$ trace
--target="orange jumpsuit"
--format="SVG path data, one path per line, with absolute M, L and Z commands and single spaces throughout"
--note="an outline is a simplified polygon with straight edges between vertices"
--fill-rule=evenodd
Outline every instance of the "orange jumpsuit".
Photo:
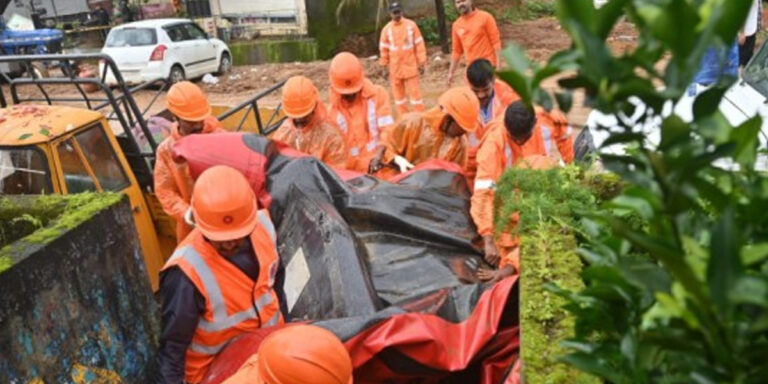
M 329 120 L 334 121 L 344 134 L 348 152 L 347 163 L 347 169 L 364 173 L 368 171 L 370 161 L 375 154 L 378 147 L 382 145 L 380 133 L 394 124 L 388 93 L 383 87 L 374 84 L 365 78 L 363 87 L 357 98 L 351 103 L 346 102 L 341 96 L 332 89 L 329 90 L 331 105 L 329 115 Z
M 492 122 L 481 143 L 477 153 L 478 166 L 471 203 L 470 212 L 481 236 L 494 235 L 494 210 L 495 184 L 501 177 L 505 170 L 511 168 L 526 156 L 537 155 L 552 156 L 548 148 L 554 140 L 562 158 L 565 162 L 570 163 L 573 159 L 573 146 L 567 122 L 560 112 L 547 113 L 540 108 L 536 108 L 537 122 L 531 139 L 522 147 L 515 144 L 509 136 L 503 122 L 503 118 L 498 118 Z M 500 268 L 506 265 L 513 265 L 519 270 L 519 254 L 517 250 L 518 241 L 511 233 L 509 229 L 515 225 L 518 220 L 516 215 L 511 218 L 509 226 L 502 231 L 501 235 L 496 237 L 496 244 L 501 256 Z
M 299 151 L 312 155 L 333 168 L 342 169 L 346 168 L 347 150 L 344 135 L 328 118 L 325 107 L 319 99 L 314 116 L 309 125 L 299 129 L 294 126 L 292 118 L 285 119 L 281 127 L 270 138 L 284 143 Z
M 501 43 L 500 34 L 495 20 L 492 15 L 476 8 L 467 15 L 460 16 L 452 25 L 452 56 L 453 60 L 459 60 L 463 53 L 466 57 L 466 62 L 470 63 L 477 59 L 485 58 L 491 62 L 494 68 L 498 62 L 497 52 L 501 49 Z
M 402 156 L 415 165 L 431 159 L 438 159 L 453 162 L 463 167 L 466 163 L 467 155 L 467 139 L 463 136 L 452 138 L 447 136 L 440 130 L 440 126 L 447 114 L 441 111 L 440 107 L 435 107 L 425 112 L 408 114 L 396 125 L 387 130 L 384 142 L 387 148 L 385 161 L 390 162 L 396 154 Z
M 407 104 L 409 100 L 411 105 L 415 111 L 421 111 L 425 109 L 419 86 L 419 67 L 425 65 L 427 59 L 425 45 L 420 31 L 416 23 L 409 19 L 403 17 L 399 22 L 391 21 L 382 30 L 380 41 L 380 64 L 389 67 L 390 81 L 397 111 L 401 115 L 410 111 Z
M 158 147 L 156 155 L 156 162 L 154 172 L 154 191 L 165 212 L 176 221 L 176 231 L 177 241 L 182 241 L 190 233 L 192 228 L 185 223 L 184 217 L 189 207 L 193 185 L 186 163 L 175 163 L 172 158 L 172 150 L 174 143 L 182 138 L 178 131 L 178 124 L 174 123 L 171 130 L 171 136 L 162 141 Z M 204 122 L 203 133 L 225 132 L 220 122 L 214 116 L 209 116 Z
M 477 170 L 477 164 L 476 157 L 479 144 L 492 121 L 504 115 L 508 105 L 520 99 L 519 95 L 508 85 L 503 81 L 496 79 L 494 83 L 494 94 L 488 106 L 488 112 L 486 119 L 482 110 L 479 116 L 480 125 L 477 131 L 468 133 L 468 161 L 465 170 L 470 189 L 473 187 L 475 175 Z

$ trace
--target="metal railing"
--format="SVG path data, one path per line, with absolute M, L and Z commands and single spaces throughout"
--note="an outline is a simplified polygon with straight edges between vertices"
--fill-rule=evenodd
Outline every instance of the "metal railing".
M 244 110 L 243 116 L 236 127 L 236 131 L 241 131 L 249 116 L 253 114 L 259 134 L 268 135 L 276 130 L 286 118 L 280 116 L 282 105 L 279 103 L 265 123 L 262 120 L 259 107 L 259 100 L 281 89 L 287 80 L 283 80 L 278 83 L 227 111 L 218 116 L 219 121 L 223 121 Z

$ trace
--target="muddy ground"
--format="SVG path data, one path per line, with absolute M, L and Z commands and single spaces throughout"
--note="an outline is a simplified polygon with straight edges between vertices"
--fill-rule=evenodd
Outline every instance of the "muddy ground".
M 303 75 L 312 79 L 320 91 L 322 99 L 327 101 L 329 80 L 327 75 L 330 60 L 305 63 L 286 63 L 245 66 L 237 66 L 228 74 L 218 78 L 219 84 L 206 84 L 199 79 L 194 80 L 203 87 L 208 94 L 213 104 L 225 106 L 234 106 L 252 97 L 283 79 L 296 75 Z M 524 48 L 530 59 L 543 63 L 554 53 L 569 46 L 571 42 L 554 18 L 549 17 L 528 21 L 499 23 L 504 42 L 513 42 Z M 448 71 L 450 56 L 441 53 L 439 47 L 429 46 L 428 51 L 429 60 L 425 74 L 421 77 L 421 89 L 427 106 L 434 105 L 438 96 L 447 89 L 446 75 Z M 633 46 L 637 35 L 629 23 L 619 23 L 610 37 L 611 47 L 618 52 Z M 387 79 L 375 56 L 361 58 L 367 75 L 373 82 L 389 88 Z M 573 108 L 568 117 L 574 126 L 579 126 L 585 122 L 589 110 L 582 106 L 583 97 L 576 95 Z M 136 94 L 137 102 L 142 109 L 150 103 L 156 92 L 150 91 L 143 91 Z M 280 92 L 274 92 L 262 101 L 266 105 L 277 105 Z M 150 110 L 152 112 L 159 111 L 165 103 L 162 95 Z M 545 88 L 554 90 L 558 87 L 555 79 L 550 79 L 544 83 Z M 462 81 L 458 75 L 454 81 L 454 86 Z

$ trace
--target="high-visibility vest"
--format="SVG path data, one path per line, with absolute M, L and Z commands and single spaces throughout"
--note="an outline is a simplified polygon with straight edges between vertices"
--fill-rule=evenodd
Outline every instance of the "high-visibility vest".
M 191 343 L 186 352 L 185 381 L 192 383 L 198 383 L 202 381 L 212 361 L 232 340 L 243 333 L 284 323 L 278 298 L 273 288 L 279 264 L 279 259 L 276 248 L 276 237 L 274 227 L 266 210 L 258 211 L 259 223 L 249 237 L 259 265 L 259 275 L 256 283 L 235 265 L 219 255 L 211 245 L 207 243 L 200 231 L 196 229 L 179 245 L 162 270 L 178 266 L 193 283 L 205 300 L 206 306 L 205 312 L 201 317 Z

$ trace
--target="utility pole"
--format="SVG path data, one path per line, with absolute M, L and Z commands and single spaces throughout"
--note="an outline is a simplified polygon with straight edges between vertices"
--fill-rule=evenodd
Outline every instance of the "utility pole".
M 435 0 L 435 4 L 436 10 L 438 27 L 441 44 L 442 52 L 447 55 L 450 51 L 448 40 L 448 33 L 446 20 L 445 9 L 443 0 Z

